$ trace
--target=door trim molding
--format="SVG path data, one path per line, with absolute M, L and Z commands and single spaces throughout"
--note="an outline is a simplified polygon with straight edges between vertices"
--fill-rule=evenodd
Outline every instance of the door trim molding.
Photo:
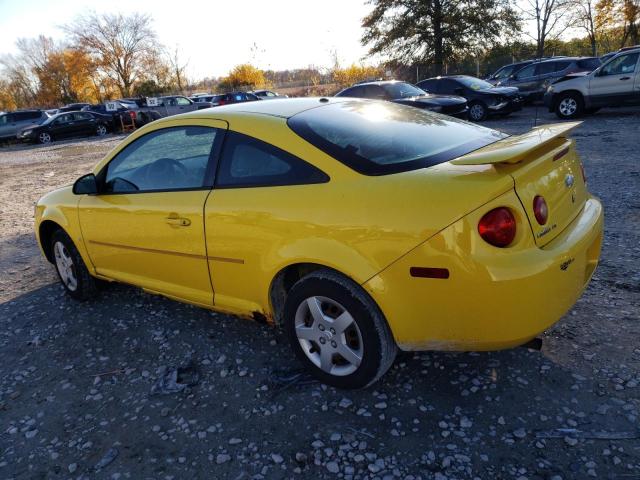
M 197 259 L 208 260 L 240 264 L 244 264 L 244 260 L 242 259 L 195 254 L 179 252 L 168 250 L 154 249 L 145 247 L 141 247 L 105 242 L 94 240 L 87 241 L 92 244 L 110 247 L 150 253 L 155 253 L 171 255 Z

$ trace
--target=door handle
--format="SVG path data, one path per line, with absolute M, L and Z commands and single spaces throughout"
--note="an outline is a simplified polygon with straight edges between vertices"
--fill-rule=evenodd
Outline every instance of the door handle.
M 174 226 L 188 226 L 192 223 L 191 222 L 188 218 L 180 217 L 176 214 L 171 214 L 165 219 L 167 224 Z
M 628 80 L 631 78 L 627 76 L 628 77 L 621 77 L 620 79 L 621 81 Z

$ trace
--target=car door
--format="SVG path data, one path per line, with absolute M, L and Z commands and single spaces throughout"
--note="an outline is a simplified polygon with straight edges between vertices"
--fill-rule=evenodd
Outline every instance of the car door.
M 536 83 L 536 79 L 535 75 L 536 69 L 538 64 L 532 64 L 515 73 L 514 77 L 510 81 L 506 82 L 506 85 L 511 86 L 515 86 L 519 88 L 520 92 L 526 95 L 530 94 L 534 90 Z
M 75 123 L 73 131 L 73 136 L 86 135 L 90 135 L 95 133 L 96 129 L 96 122 L 95 118 L 90 114 L 83 112 L 75 112 L 72 114 Z
M 223 121 L 208 120 L 188 121 L 174 121 L 171 127 L 154 130 L 145 134 L 134 134 L 129 142 L 117 152 L 97 175 L 100 194 L 81 197 L 79 204 L 79 217 L 85 245 L 97 273 L 105 277 L 140 286 L 146 289 L 196 304 L 212 306 L 213 293 L 209 275 L 204 233 L 203 209 L 213 183 L 214 162 L 227 126 Z
M 636 74 L 638 70 L 639 52 L 623 54 L 617 56 L 602 67 L 592 75 L 589 84 L 589 89 L 591 104 L 595 106 L 620 105 L 627 103 L 632 104 L 635 96 L 634 89 L 634 85 Z
M 70 136 L 74 128 L 73 114 L 69 113 L 66 113 L 54 119 L 50 125 L 49 129 L 49 133 L 55 138 L 65 138 Z
M 178 107 L 176 98 L 174 97 L 165 97 L 163 100 L 163 105 L 165 109 L 166 113 L 166 116 L 172 116 L 177 114 L 181 112 L 180 111 Z
M 183 113 L 191 111 L 197 110 L 197 105 L 185 97 L 179 96 L 177 97 L 176 98 L 176 104 L 178 109 L 178 113 Z
M 226 137 L 213 192 L 208 198 L 205 208 L 205 228 L 210 271 L 215 292 L 214 304 L 222 310 L 245 315 L 262 311 L 266 300 L 264 296 L 271 278 L 267 278 L 270 270 L 266 259 L 273 256 L 274 252 L 291 242 L 288 232 L 307 228 L 306 235 L 311 238 L 315 235 L 313 227 L 308 221 L 310 210 L 304 206 L 322 197 L 323 183 L 329 181 L 329 177 L 314 166 L 287 152 L 262 141 L 230 130 Z

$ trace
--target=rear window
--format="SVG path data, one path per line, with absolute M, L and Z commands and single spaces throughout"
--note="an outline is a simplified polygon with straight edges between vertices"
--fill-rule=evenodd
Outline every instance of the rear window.
M 412 107 L 389 102 L 349 100 L 307 110 L 295 115 L 288 120 L 289 127 L 297 134 L 307 141 L 349 167 L 365 175 L 384 175 L 423 168 L 446 162 L 506 137 L 505 134 L 473 124 Z

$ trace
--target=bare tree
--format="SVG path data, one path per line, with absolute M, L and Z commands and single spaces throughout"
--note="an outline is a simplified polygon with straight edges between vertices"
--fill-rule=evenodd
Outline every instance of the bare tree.
M 526 0 L 520 8 L 522 11 L 524 19 L 530 21 L 535 22 L 535 27 L 536 35 L 526 34 L 535 40 L 537 45 L 536 54 L 538 58 L 543 57 L 545 52 L 545 45 L 547 41 L 558 39 L 562 34 L 570 25 L 570 10 L 571 0 Z
M 93 56 L 97 64 L 104 74 L 113 80 L 124 97 L 129 96 L 136 81 L 144 76 L 143 67 L 145 58 L 156 54 L 159 49 L 156 40 L 156 35 L 151 26 L 151 19 L 150 15 L 135 13 L 128 16 L 120 14 L 98 14 L 94 12 L 87 15 L 78 17 L 74 22 L 63 27 L 77 47 L 85 50 Z
M 183 92 L 187 85 L 186 84 L 187 82 L 185 72 L 188 62 L 186 61 L 182 62 L 179 47 L 176 45 L 175 49 L 168 54 L 168 62 L 170 66 L 172 73 L 174 82 L 179 92 Z
M 589 41 L 591 48 L 591 54 L 596 57 L 598 50 L 597 45 L 597 40 L 598 22 L 596 18 L 596 0 L 572 0 L 571 5 L 572 16 L 571 25 L 576 28 L 585 32 Z

